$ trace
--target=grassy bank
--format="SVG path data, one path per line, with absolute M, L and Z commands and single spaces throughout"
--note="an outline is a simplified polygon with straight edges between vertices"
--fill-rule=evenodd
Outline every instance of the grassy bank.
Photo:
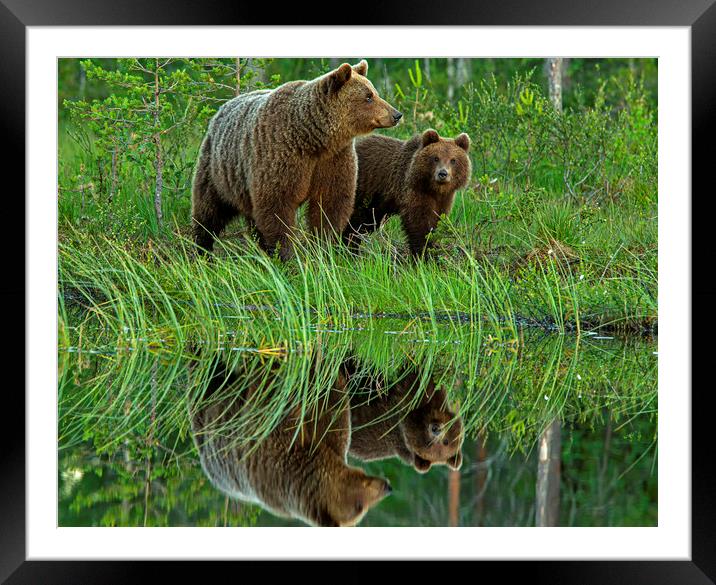
M 406 262 L 407 250 L 397 217 L 366 240 L 357 258 L 337 246 L 321 246 L 302 236 L 296 259 L 282 266 L 259 251 L 240 221 L 228 226 L 215 261 L 196 259 L 189 238 L 190 178 L 208 116 L 232 93 L 216 82 L 228 70 L 197 60 L 176 60 L 161 72 L 169 86 L 184 92 L 160 94 L 166 102 L 158 117 L 144 120 L 145 110 L 131 105 L 147 90 L 136 67 L 128 78 L 87 65 L 88 85 L 109 97 L 91 102 L 67 100 L 61 129 L 59 182 L 60 288 L 69 300 L 89 305 L 114 330 L 143 328 L 182 337 L 189 331 L 207 336 L 216 328 L 226 331 L 242 320 L 264 321 L 268 345 L 276 321 L 288 332 L 324 324 L 351 329 L 365 315 L 391 315 L 471 323 L 485 322 L 536 325 L 553 330 L 655 332 L 657 325 L 657 183 L 656 104 L 646 88 L 653 86 L 655 71 L 644 67 L 639 78 L 633 62 L 606 75 L 596 65 L 580 64 L 579 79 L 589 80 L 587 94 L 574 86 L 564 98 L 564 111 L 556 111 L 537 79 L 539 71 L 469 78 L 449 96 L 437 62 L 431 64 L 434 84 L 418 62 L 383 60 L 380 78 L 397 80 L 383 86 L 390 101 L 406 113 L 405 122 L 389 135 L 403 138 L 432 126 L 448 137 L 467 131 L 472 138 L 473 179 L 458 196 L 451 214 L 431 237 L 438 251 L 426 262 Z M 162 160 L 162 188 L 157 199 L 156 160 Z M 322 64 L 293 64 L 314 76 Z M 267 87 L 287 80 L 265 76 Z M 505 70 L 513 71 L 520 63 L 510 61 Z

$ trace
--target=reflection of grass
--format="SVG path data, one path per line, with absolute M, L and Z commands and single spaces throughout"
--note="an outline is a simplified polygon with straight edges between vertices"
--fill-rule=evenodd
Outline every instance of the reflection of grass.
M 99 347 L 91 340 L 94 332 L 88 323 L 74 327 L 63 325 L 71 351 L 60 351 L 60 448 L 92 438 L 98 450 L 112 451 L 125 441 L 141 437 L 163 444 L 172 436 L 187 435 L 187 404 L 205 391 L 209 379 L 216 376 L 217 356 L 230 370 L 240 366 L 245 379 L 230 390 L 238 395 L 253 385 L 251 407 L 236 422 L 235 436 L 251 442 L 265 437 L 289 409 L 297 407 L 306 413 L 324 397 L 346 358 L 353 357 L 363 370 L 378 372 L 391 383 L 406 366 L 419 369 L 421 393 L 430 379 L 447 390 L 450 399 L 459 403 L 467 435 L 496 432 L 508 436 L 513 447 L 527 451 L 543 427 L 555 416 L 584 423 L 601 420 L 604 407 L 618 423 L 636 415 L 656 413 L 656 359 L 647 340 L 638 339 L 623 342 L 532 333 L 517 340 L 513 331 L 442 326 L 427 330 L 419 319 L 409 324 L 387 320 L 373 322 L 370 331 L 306 333 L 299 351 L 290 342 L 291 351 L 283 353 L 251 351 L 244 341 L 228 338 L 206 344 L 192 343 L 192 352 L 170 344 L 161 345 L 137 332 L 123 337 L 122 344 Z M 195 351 L 202 347 L 201 358 Z
M 231 368 L 238 366 L 244 377 L 225 390 L 229 396 L 243 396 L 252 385 L 253 399 L 241 416 L 212 432 L 228 433 L 236 440 L 254 444 L 271 432 L 288 410 L 297 406 L 305 413 L 322 400 L 346 359 L 352 357 L 362 371 L 379 372 L 388 382 L 387 392 L 407 365 L 420 369 L 420 388 L 408 403 L 414 403 L 430 379 L 447 390 L 449 399 L 458 403 L 468 438 L 485 437 L 489 443 L 502 442 L 510 458 L 533 457 L 536 437 L 555 416 L 564 421 L 563 429 L 579 428 L 585 442 L 591 429 L 603 428 L 606 423 L 633 448 L 656 441 L 657 367 L 652 344 L 641 337 L 623 342 L 520 332 L 518 344 L 511 330 L 483 330 L 445 326 L 425 330 L 419 320 L 409 323 L 388 320 L 375 322 L 369 331 L 308 334 L 302 355 L 291 353 L 276 356 L 246 351 L 232 351 L 232 343 L 204 344 L 200 355 L 195 351 L 199 344 L 194 343 L 190 351 L 125 337 L 126 349 L 96 346 L 92 326 L 62 326 L 71 352 L 60 352 L 59 447 L 64 455 L 89 444 L 96 454 L 115 462 L 130 461 L 133 472 L 120 480 L 135 484 L 132 498 L 165 496 L 151 492 L 152 482 L 168 481 L 194 460 L 187 410 L 217 374 L 219 362 Z M 647 452 L 632 449 L 627 464 L 615 466 L 620 475 L 605 475 L 603 488 L 630 481 L 632 464 L 643 470 L 652 464 Z M 585 498 L 576 491 L 569 498 Z

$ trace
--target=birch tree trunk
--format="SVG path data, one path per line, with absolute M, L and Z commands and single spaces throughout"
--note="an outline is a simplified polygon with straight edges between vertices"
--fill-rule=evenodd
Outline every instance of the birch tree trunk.
M 469 80 L 471 73 L 469 69 L 471 63 L 469 59 L 459 58 L 457 61 L 457 69 L 456 73 L 457 77 L 457 86 L 461 87 L 466 84 Z
M 447 58 L 447 70 L 448 84 L 447 93 L 448 101 L 451 102 L 453 101 L 455 89 L 455 66 L 453 58 Z
M 241 69 L 240 58 L 237 57 L 236 60 L 236 95 L 237 97 L 240 93 L 241 89 Z
M 562 109 L 562 58 L 548 58 L 547 62 L 549 89 L 549 96 L 556 110 L 561 113 Z

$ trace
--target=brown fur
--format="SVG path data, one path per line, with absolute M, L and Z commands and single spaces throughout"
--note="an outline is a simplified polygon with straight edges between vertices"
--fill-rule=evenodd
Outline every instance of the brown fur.
M 356 382 L 360 390 L 368 393 L 367 397 L 355 396 L 351 399 L 351 422 L 352 428 L 349 454 L 364 461 L 383 459 L 395 456 L 421 473 L 427 472 L 433 464 L 446 464 L 452 469 L 459 469 L 463 463 L 461 449 L 464 438 L 462 420 L 448 404 L 444 388 L 437 389 L 431 380 L 418 404 L 405 412 L 419 386 L 419 375 L 415 370 L 404 374 L 400 381 L 386 390 L 385 380 L 372 376 L 363 376 Z
M 277 515 L 300 519 L 311 525 L 326 526 L 349 526 L 357 524 L 368 510 L 391 492 L 387 480 L 366 475 L 361 469 L 346 465 L 346 457 L 350 436 L 350 419 L 347 399 L 344 392 L 345 378 L 341 373 L 328 394 L 327 400 L 301 418 L 299 406 L 289 412 L 270 435 L 258 444 L 242 445 L 227 427 L 237 417 L 256 390 L 256 385 L 241 386 L 241 374 L 220 368 L 210 381 L 203 399 L 191 413 L 192 430 L 203 468 L 214 485 L 228 495 L 259 505 Z M 296 429 L 299 424 L 301 428 L 296 438 Z
M 351 246 L 358 245 L 358 234 L 371 232 L 378 228 L 387 217 L 395 214 L 399 215 L 412 254 L 419 255 L 424 251 L 428 234 L 435 229 L 442 214 L 449 214 L 453 204 L 455 192 L 467 184 L 471 174 L 471 165 L 468 153 L 470 140 L 467 134 L 462 134 L 454 139 L 441 138 L 435 130 L 429 130 L 406 141 L 376 135 L 357 140 L 356 147 L 358 158 L 358 181 L 355 206 L 349 225 L 344 232 L 344 240 Z M 447 173 L 445 180 L 440 181 L 437 174 L 441 171 Z
M 207 250 L 212 250 L 214 240 L 233 217 L 243 216 L 257 229 L 262 247 L 271 253 L 278 244 L 281 258 L 286 259 L 292 255 L 291 235 L 295 229 L 297 208 L 305 202 L 309 202 L 308 222 L 314 231 L 325 236 L 342 233 L 353 209 L 357 170 L 354 137 L 396 125 L 401 114 L 378 96 L 376 90 L 366 77 L 367 63 L 363 61 L 352 67 L 346 63 L 315 80 L 288 82 L 273 90 L 260 90 L 241 95 L 223 104 L 210 123 L 201 147 L 195 171 L 192 195 L 192 214 L 196 244 Z

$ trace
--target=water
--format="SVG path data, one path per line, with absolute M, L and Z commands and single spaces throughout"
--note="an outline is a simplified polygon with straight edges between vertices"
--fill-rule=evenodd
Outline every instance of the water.
M 646 338 L 621 339 L 595 335 L 576 337 L 533 331 L 476 331 L 464 326 L 425 331 L 407 323 L 389 321 L 354 331 L 331 332 L 326 327 L 285 350 L 235 347 L 198 340 L 183 349 L 137 345 L 132 350 L 84 341 L 60 351 L 59 525 L 64 526 L 279 526 L 326 525 L 391 526 L 655 526 L 657 522 L 657 341 Z

